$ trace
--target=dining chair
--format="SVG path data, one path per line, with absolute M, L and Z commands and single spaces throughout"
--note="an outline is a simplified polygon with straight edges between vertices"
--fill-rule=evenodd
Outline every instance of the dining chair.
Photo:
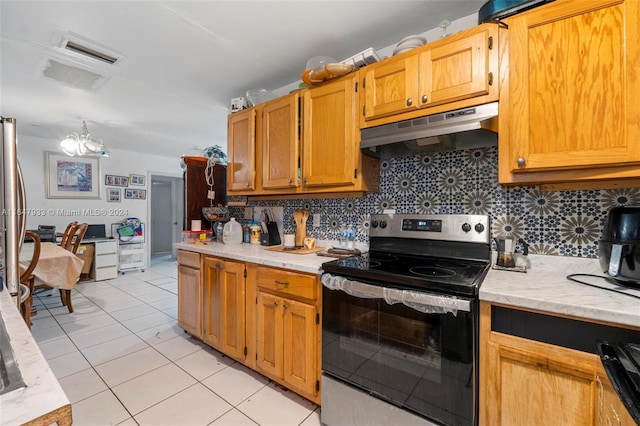
M 63 236 L 63 240 L 60 245 L 75 255 L 88 227 L 87 223 L 78 224 L 77 222 L 72 222 L 67 227 Z M 67 306 L 69 313 L 73 313 L 73 307 L 71 301 L 71 289 L 58 289 L 63 306 Z M 34 286 L 35 290 L 46 288 L 53 288 L 45 284 L 39 284 Z
M 74 234 L 71 238 L 69 251 L 76 255 L 79 246 L 88 228 L 88 223 L 82 223 L 80 224 L 76 224 L 75 229 L 76 232 Z M 67 306 L 69 313 L 73 313 L 73 309 L 71 301 L 71 289 L 59 289 L 60 296 L 63 304 Z
M 69 250 L 73 241 L 73 238 L 76 233 L 78 225 L 78 221 L 73 221 L 68 224 L 63 234 L 60 244 L 60 246 L 68 250 Z
M 33 295 L 35 284 L 35 277 L 32 273 L 37 265 L 40 256 L 41 246 L 41 241 L 38 235 L 31 231 L 26 231 L 25 236 L 27 238 L 32 238 L 34 245 L 34 250 L 29 265 L 21 275 L 20 278 L 20 283 L 24 284 L 29 290 L 29 295 L 20 305 L 20 310 L 23 318 L 27 326 L 31 329 L 31 318 L 33 302 Z

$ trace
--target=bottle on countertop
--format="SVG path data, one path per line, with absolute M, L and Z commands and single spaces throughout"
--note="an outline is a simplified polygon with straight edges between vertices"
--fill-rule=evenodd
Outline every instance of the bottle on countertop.
M 224 227 L 223 222 L 218 221 L 217 223 L 216 221 L 215 231 L 216 241 L 220 243 L 223 243 L 223 235 Z
M 245 224 L 243 228 L 243 243 L 250 243 L 250 226 L 251 222 L 249 222 Z
M 243 236 L 242 235 L 242 225 L 236 221 L 235 217 L 231 217 L 229 221 L 224 225 L 223 232 L 223 242 L 226 244 L 237 244 L 242 243 Z
M 346 231 L 346 247 L 344 247 L 348 250 L 354 250 L 355 248 L 355 232 L 351 225 L 348 225 Z

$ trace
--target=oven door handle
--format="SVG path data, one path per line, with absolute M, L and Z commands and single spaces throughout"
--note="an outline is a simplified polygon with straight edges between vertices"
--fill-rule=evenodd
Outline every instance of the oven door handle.
M 326 273 L 321 276 L 321 280 L 324 286 L 332 290 L 339 290 L 355 297 L 384 299 L 389 304 L 401 303 L 415 310 L 425 313 L 431 313 L 442 314 L 451 312 L 455 316 L 458 311 L 471 312 L 471 302 L 468 300 L 460 299 L 455 296 L 436 294 L 427 292 L 407 290 L 386 287 L 368 284 L 361 282 L 347 279 L 347 278 Z

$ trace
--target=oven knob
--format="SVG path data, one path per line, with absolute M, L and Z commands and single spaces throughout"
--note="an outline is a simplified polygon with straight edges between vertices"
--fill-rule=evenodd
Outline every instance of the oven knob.
M 462 230 L 465 232 L 469 232 L 471 229 L 471 225 L 468 223 L 464 223 L 462 226 Z
M 477 223 L 475 226 L 475 231 L 478 233 L 482 233 L 485 229 L 484 225 L 481 223 Z
M 383 229 L 387 227 L 387 222 L 383 220 L 381 221 L 380 221 L 379 225 L 381 229 Z
M 372 228 L 377 228 L 378 226 L 378 221 L 376 220 L 372 220 L 370 224 Z

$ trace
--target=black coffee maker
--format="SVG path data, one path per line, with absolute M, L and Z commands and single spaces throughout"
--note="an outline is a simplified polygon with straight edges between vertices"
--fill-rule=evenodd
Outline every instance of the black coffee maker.
M 640 207 L 615 207 L 609 211 L 601 239 L 598 243 L 600 265 L 605 273 L 623 285 L 629 285 L 640 288 Z

